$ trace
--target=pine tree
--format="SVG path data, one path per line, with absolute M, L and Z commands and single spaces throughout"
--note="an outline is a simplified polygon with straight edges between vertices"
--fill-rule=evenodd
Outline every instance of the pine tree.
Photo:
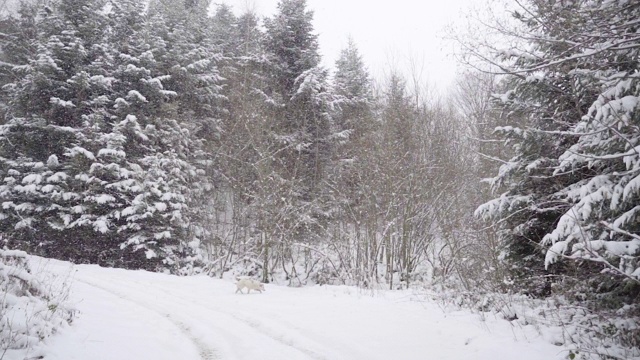
M 348 135 L 350 143 L 357 144 L 361 138 L 372 130 L 373 120 L 373 105 L 374 101 L 370 77 L 357 48 L 352 39 L 350 37 L 347 47 L 341 51 L 340 56 L 336 62 L 336 72 L 334 76 L 334 91 L 337 97 L 335 102 L 339 109 L 336 119 L 337 131 L 348 132 L 343 134 Z M 358 149 L 358 145 L 353 145 L 354 150 Z
M 148 49 L 140 55 L 141 64 L 148 66 L 146 76 L 136 81 L 143 86 L 140 90 L 129 90 L 128 94 L 142 95 L 139 102 L 123 105 L 148 105 L 151 109 L 138 113 L 127 109 L 125 120 L 130 139 L 139 141 L 130 143 L 134 147 L 141 146 L 137 163 L 143 171 L 138 175 L 139 186 L 130 187 L 132 202 L 121 214 L 126 213 L 126 224 L 119 231 L 130 234 L 126 244 L 135 250 L 144 249 L 147 257 L 161 259 L 164 266 L 177 270 L 200 260 L 200 246 L 204 237 L 209 236 L 206 230 L 210 217 L 208 208 L 214 180 L 213 154 L 218 136 L 218 123 L 220 95 L 220 79 L 216 65 L 219 58 L 217 47 L 211 42 L 204 2 L 191 2 L 179 3 L 158 1 L 151 5 L 145 42 Z
M 12 240 L 31 250 L 45 252 L 64 253 L 77 244 L 65 244 L 67 236 L 49 223 L 55 223 L 61 214 L 61 210 L 73 204 L 80 196 L 67 186 L 72 175 L 64 159 L 64 154 L 68 148 L 83 141 L 79 130 L 85 118 L 93 112 L 88 100 L 92 95 L 88 65 L 101 54 L 99 29 L 105 24 L 105 18 L 97 10 L 103 6 L 103 2 L 95 1 L 78 3 L 68 0 L 61 2 L 55 12 L 42 15 L 35 26 L 39 30 L 32 43 L 37 55 L 28 59 L 27 63 L 14 66 L 12 71 L 17 80 L 5 86 L 5 102 L 8 108 L 0 140 L 1 172 L 8 175 L 0 188 L 4 199 L 2 228 Z
M 200 241 L 204 235 L 205 207 L 199 206 L 213 181 L 204 171 L 210 170 L 211 146 L 205 141 L 217 139 L 216 105 L 219 89 L 215 60 L 216 48 L 208 43 L 205 28 L 197 28 L 207 20 L 201 13 L 203 4 L 176 12 L 152 11 L 153 15 L 145 16 L 143 4 L 130 0 L 113 1 L 107 13 L 101 1 L 76 3 L 70 0 L 62 2 L 39 20 L 34 47 L 38 53 L 28 64 L 12 68 L 17 80 L 6 87 L 8 114 L 0 141 L 1 171 L 7 175 L 0 191 L 6 200 L 2 215 L 2 227 L 18 245 L 46 255 L 78 261 L 150 269 L 167 268 L 176 271 L 199 262 Z M 200 32 L 187 29 L 189 23 Z M 43 97 L 32 97 L 34 91 Z
M 324 175 L 332 119 L 328 108 L 330 104 L 326 70 L 318 68 L 317 36 L 313 34 L 312 13 L 306 9 L 306 2 L 284 0 L 278 6 L 278 12 L 273 18 L 265 20 L 265 35 L 258 30 L 255 15 L 245 14 L 238 19 L 238 55 L 233 65 L 236 72 L 228 86 L 230 107 L 227 129 L 233 129 L 232 137 L 242 137 L 247 146 L 239 146 L 231 141 L 225 147 L 230 153 L 228 171 L 232 188 L 242 194 L 238 199 L 249 205 L 248 212 L 256 225 L 256 234 L 250 237 L 257 243 L 260 252 L 264 280 L 268 279 L 272 261 L 291 264 L 291 242 L 315 237 L 317 233 L 310 230 L 320 224 L 322 215 L 320 210 L 321 184 Z M 290 275 L 295 278 L 296 268 L 288 268 Z
M 376 217 L 370 211 L 375 205 L 368 201 L 371 197 L 371 185 L 375 180 L 372 167 L 377 156 L 375 151 L 376 121 L 374 113 L 374 98 L 369 74 L 353 40 L 349 38 L 347 47 L 342 50 L 336 64 L 336 71 L 334 75 L 333 86 L 335 110 L 333 115 L 335 120 L 335 144 L 331 158 L 330 172 L 327 180 L 332 190 L 332 200 L 338 208 L 333 231 L 333 240 L 355 251 L 354 266 L 358 283 L 363 284 L 370 281 L 371 265 L 377 261 L 371 258 L 372 247 L 375 242 L 369 235 L 367 228 L 370 219 Z M 342 233 L 342 229 L 353 229 L 353 232 Z
M 325 175 L 332 119 L 328 108 L 330 104 L 326 70 L 318 67 L 319 59 L 317 37 L 313 32 L 312 19 L 312 12 L 306 9 L 306 0 L 282 0 L 278 6 L 278 13 L 271 19 L 265 20 L 266 33 L 265 46 L 269 54 L 270 64 L 266 94 L 270 97 L 272 114 L 267 115 L 278 122 L 273 123 L 274 140 L 279 149 L 274 163 L 278 178 L 287 183 L 281 196 L 291 202 L 283 209 L 289 219 L 283 223 L 294 233 L 299 232 L 300 236 L 313 224 L 317 224 L 320 206 L 318 201 L 321 191 L 321 181 Z
M 334 81 L 337 94 L 343 96 L 350 101 L 371 101 L 372 97 L 371 80 L 357 47 L 353 39 L 349 38 L 346 47 L 341 50 L 339 58 L 336 61 L 336 72 L 334 77 Z
M 251 198 L 262 198 L 255 193 L 260 191 L 256 185 L 255 165 L 265 151 L 262 134 L 265 129 L 266 116 L 262 116 L 266 111 L 265 96 L 263 92 L 265 88 L 265 69 L 267 65 L 262 42 L 263 34 L 259 27 L 258 17 L 252 13 L 246 13 L 236 19 L 227 6 L 221 6 L 213 19 L 214 36 L 223 48 L 227 48 L 223 61 L 224 95 L 226 99 L 225 113 L 222 117 L 222 128 L 225 134 L 221 147 L 225 155 L 221 160 L 221 170 L 228 181 L 228 186 L 233 190 L 234 196 L 238 196 L 239 205 Z
M 239 24 L 239 20 L 235 15 L 231 7 L 226 4 L 217 4 L 214 16 L 210 19 L 212 28 L 211 30 L 214 42 L 220 49 L 224 57 L 231 58 L 236 57 L 241 49 L 240 44 L 241 44 Z
M 278 13 L 272 18 L 265 19 L 266 34 L 265 47 L 270 53 L 273 68 L 272 77 L 272 85 L 276 93 L 280 95 L 285 101 L 297 92 L 296 81 L 302 74 L 312 68 L 317 67 L 321 59 L 318 50 L 318 41 L 312 25 L 313 12 L 306 9 L 306 0 L 283 0 L 278 3 Z
M 635 144 L 636 140 L 638 87 L 636 82 L 638 41 L 634 23 L 638 10 L 638 6 L 629 6 L 621 13 L 616 2 L 594 2 L 580 1 L 568 3 L 533 1 L 527 5 L 527 16 L 517 12 L 513 15 L 528 28 L 526 51 L 515 49 L 502 53 L 506 58 L 505 68 L 512 74 L 507 81 L 508 92 L 500 98 L 507 111 L 520 117 L 519 124 L 498 128 L 513 146 L 516 156 L 503 166 L 493 184 L 504 191 L 500 197 L 478 208 L 477 214 L 501 219 L 503 234 L 519 262 L 534 259 L 540 273 L 543 262 L 548 267 L 565 255 L 580 260 L 595 260 L 595 263 L 579 262 L 549 268 L 558 271 L 566 271 L 567 265 L 575 265 L 575 276 L 593 279 L 595 284 L 601 284 L 604 278 L 597 280 L 604 264 L 605 271 L 617 274 L 618 286 L 638 276 L 638 263 L 630 257 L 636 256 L 638 223 L 634 208 L 637 191 L 634 180 L 637 176 Z M 546 260 L 540 248 L 540 243 L 546 250 Z

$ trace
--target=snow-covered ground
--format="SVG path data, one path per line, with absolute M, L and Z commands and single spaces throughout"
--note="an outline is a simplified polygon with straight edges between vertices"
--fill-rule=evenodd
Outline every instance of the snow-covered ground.
M 534 360 L 565 359 L 567 353 L 543 340 L 532 329 L 516 327 L 504 320 L 490 318 L 483 321 L 476 315 L 461 311 L 444 311 L 435 303 L 419 300 L 410 292 L 365 291 L 350 287 L 326 287 L 291 288 L 267 284 L 265 293 L 236 294 L 232 281 L 214 279 L 204 276 L 178 277 L 140 271 L 101 268 L 97 266 L 75 266 L 71 276 L 71 300 L 80 313 L 73 324 L 48 340 L 43 350 L 47 360 L 152 360 L 271 359 L 284 360 L 307 359 L 425 359 L 442 360 L 453 359 L 488 360 L 505 359 Z M 50 260 L 47 267 L 62 274 L 69 274 L 69 264 Z

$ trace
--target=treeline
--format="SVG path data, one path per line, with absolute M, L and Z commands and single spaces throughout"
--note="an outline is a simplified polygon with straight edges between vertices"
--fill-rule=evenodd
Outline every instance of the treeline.
M 447 96 L 437 96 L 415 78 L 404 78 L 391 68 L 386 79 L 371 79 L 353 40 L 341 53 L 332 73 L 321 67 L 312 15 L 304 0 L 281 0 L 275 15 L 264 20 L 249 12 L 237 17 L 229 6 L 219 5 L 207 16 L 208 2 L 155 0 L 144 6 L 136 0 L 60 0 L 24 5 L 17 16 L 2 21 L 2 122 L 0 126 L 0 228 L 5 246 L 73 261 L 178 272 L 205 271 L 219 276 L 233 270 L 262 277 L 265 282 L 280 274 L 292 284 L 336 282 L 366 286 L 382 282 L 393 288 L 424 280 L 452 281 L 466 290 L 520 292 L 542 297 L 561 291 L 616 308 L 637 302 L 639 290 L 638 141 L 638 3 L 621 1 L 572 1 L 531 0 L 514 9 L 512 21 L 494 23 L 500 41 L 459 37 L 468 59 L 480 59 L 484 72 L 466 72 Z M 500 47 L 510 38 L 510 49 Z
M 2 118 L 0 128 L 1 213 L 0 226 L 5 246 L 56 258 L 114 266 L 183 272 L 199 269 L 220 275 L 233 268 L 268 279 L 282 272 L 291 283 L 338 282 L 366 285 L 386 280 L 392 288 L 431 274 L 430 261 L 443 276 L 452 269 L 446 255 L 459 252 L 474 202 L 460 190 L 471 186 L 477 168 L 464 137 L 470 131 L 452 102 L 429 98 L 420 83 L 410 88 L 397 72 L 375 86 L 353 41 L 348 44 L 337 60 L 333 74 L 319 65 L 318 41 L 305 0 L 282 0 L 274 17 L 261 19 L 251 12 L 236 17 L 230 7 L 218 4 L 212 16 L 207 16 L 208 1 L 155 0 L 146 5 L 136 0 L 61 0 L 23 4 L 19 14 L 2 21 Z

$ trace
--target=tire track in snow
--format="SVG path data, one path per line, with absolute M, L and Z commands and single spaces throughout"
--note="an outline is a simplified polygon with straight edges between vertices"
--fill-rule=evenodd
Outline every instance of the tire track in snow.
M 314 359 L 321 360 L 333 359 L 335 357 L 319 354 L 296 343 L 294 339 L 266 324 L 268 323 L 275 322 L 281 326 L 293 329 L 297 332 L 297 335 L 303 335 L 303 338 L 324 347 L 326 346 L 316 340 L 324 337 L 304 328 L 301 328 L 276 317 L 264 317 L 260 320 L 255 320 L 255 314 L 251 314 L 244 312 L 233 311 L 233 312 L 207 307 L 203 304 L 197 301 L 173 295 L 175 297 L 209 310 L 224 313 L 243 323 L 244 323 L 261 333 L 283 344 L 291 347 L 305 354 Z M 335 351 L 339 346 L 341 353 L 348 353 L 348 355 L 341 354 L 340 358 L 357 359 L 372 359 L 371 355 L 362 353 L 355 349 L 349 347 L 342 343 L 337 344 L 332 342 L 330 347 Z M 331 339 L 326 341 L 335 341 Z
M 162 317 L 165 318 L 175 326 L 187 339 L 189 339 L 196 348 L 202 360 L 219 360 L 221 359 L 215 350 L 206 344 L 193 334 L 189 327 L 184 323 L 176 319 L 168 313 L 164 313 L 155 309 L 147 304 L 142 303 L 134 300 L 119 292 L 88 281 L 76 278 L 77 281 L 109 293 L 121 299 L 135 304 L 142 307 L 150 310 Z
M 364 353 L 341 342 L 337 343 L 335 339 L 331 339 L 307 329 L 299 327 L 287 321 L 280 319 L 276 316 L 263 317 L 256 319 L 256 314 L 243 311 L 225 309 L 218 307 L 213 307 L 208 303 L 204 303 L 197 299 L 188 297 L 165 290 L 167 289 L 155 288 L 164 294 L 180 301 L 184 304 L 195 305 L 202 309 L 212 312 L 221 313 L 233 318 L 247 325 L 258 332 L 282 344 L 293 348 L 316 360 L 324 360 L 337 358 L 354 359 L 371 359 L 374 357 L 369 353 Z M 327 347 L 326 343 L 331 343 L 330 348 L 334 351 L 339 348 L 341 355 L 324 355 L 303 346 L 291 336 L 277 329 L 269 324 L 276 323 L 281 327 L 287 328 L 295 330 L 296 334 L 303 339 L 316 344 L 320 347 L 325 348 Z M 321 339 L 324 341 L 317 341 Z
M 173 319 L 173 317 L 169 314 L 165 314 L 165 317 L 180 329 L 182 333 L 186 335 L 194 344 L 198 350 L 198 352 L 203 360 L 215 360 L 219 359 L 216 352 L 195 336 L 194 337 L 189 327 L 181 321 Z
M 376 357 L 369 352 L 364 352 L 335 339 L 330 338 L 305 328 L 300 327 L 274 316 L 265 317 L 260 314 L 250 313 L 240 310 L 232 310 L 224 308 L 211 306 L 211 303 L 204 303 L 197 298 L 187 297 L 181 292 L 177 293 L 168 291 L 167 289 L 155 287 L 154 290 L 179 301 L 183 304 L 195 305 L 204 310 L 211 312 L 221 313 L 249 326 L 256 331 L 282 344 L 290 347 L 316 360 L 338 359 L 372 359 Z M 280 327 L 294 330 L 297 337 L 317 345 L 316 347 L 325 348 L 330 347 L 332 355 L 321 354 L 328 352 L 325 350 L 320 352 L 308 348 L 300 344 L 300 340 L 271 325 L 275 323 Z M 133 285 L 127 284 L 128 287 L 134 289 Z
M 237 321 L 249 327 L 258 333 L 263 335 L 280 344 L 291 348 L 315 360 L 328 360 L 332 357 L 321 354 L 298 343 L 293 337 L 272 328 L 259 321 L 246 317 L 246 315 L 241 315 L 237 312 L 231 312 L 227 310 L 219 308 L 213 308 L 208 304 L 206 305 L 193 299 L 180 296 L 161 288 L 154 288 L 154 290 L 161 292 L 170 297 L 174 303 L 178 302 L 186 306 L 196 306 L 204 311 L 213 312 L 224 315 Z M 139 291 L 139 288 L 129 284 L 122 284 L 121 282 L 119 286 L 124 286 L 133 291 Z M 307 338 L 305 339 L 314 342 L 312 339 Z
M 347 345 L 343 342 L 328 338 L 325 336 L 305 328 L 300 327 L 280 318 L 276 316 L 271 316 L 263 318 L 270 322 L 274 321 L 280 325 L 294 330 L 299 334 L 320 344 L 326 343 L 330 343 L 332 349 L 341 351 L 341 358 L 350 359 L 371 359 L 375 358 L 372 354 L 363 352 Z M 235 317 L 238 317 L 238 314 L 231 314 Z M 242 312 L 243 316 L 247 316 L 247 314 Z
M 224 312 L 220 310 L 209 309 L 197 303 L 191 302 L 202 308 L 207 309 L 210 311 L 222 312 L 245 324 L 266 336 L 282 344 L 293 348 L 316 360 L 327 360 L 328 358 L 296 343 L 292 338 L 282 334 L 277 334 L 275 330 L 268 328 L 258 321 L 240 317 L 237 313 Z

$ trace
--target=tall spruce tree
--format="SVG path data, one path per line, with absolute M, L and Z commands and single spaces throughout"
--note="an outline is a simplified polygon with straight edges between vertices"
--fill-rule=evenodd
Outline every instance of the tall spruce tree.
M 200 9 L 185 9 L 181 12 L 155 12 L 147 18 L 142 4 L 130 0 L 112 1 L 108 9 L 103 1 L 77 2 L 66 0 L 44 12 L 36 26 L 38 34 L 34 42 L 36 53 L 26 64 L 13 67 L 12 74 L 17 80 L 5 86 L 8 110 L 0 141 L 1 171 L 7 175 L 0 189 L 3 199 L 2 228 L 17 246 L 42 254 L 78 261 L 132 267 L 178 269 L 198 261 L 199 244 L 203 235 L 204 207 L 197 206 L 213 180 L 204 173 L 211 162 L 206 141 L 216 138 L 215 102 L 218 96 L 215 49 L 207 43 L 206 33 L 191 33 L 184 28 Z
M 334 75 L 333 90 L 335 97 L 336 112 L 334 116 L 335 120 L 336 133 L 342 138 L 341 144 L 336 149 L 336 156 L 344 162 L 359 167 L 367 154 L 360 152 L 367 147 L 368 139 L 374 130 L 375 126 L 373 109 L 374 105 L 374 99 L 370 77 L 354 41 L 350 37 L 347 46 L 342 50 L 336 62 L 336 71 Z M 354 183 L 348 179 L 344 179 L 346 183 Z
M 314 226 L 319 224 L 321 183 L 324 176 L 329 153 L 328 151 L 332 120 L 329 109 L 331 103 L 328 88 L 326 71 L 318 66 L 320 58 L 318 51 L 317 35 L 313 34 L 312 12 L 306 9 L 306 0 L 283 0 L 278 5 L 278 13 L 272 18 L 265 21 L 266 32 L 265 47 L 270 57 L 269 81 L 266 93 L 270 96 L 273 104 L 271 118 L 276 120 L 273 126 L 276 144 L 281 148 L 275 158 L 276 170 L 280 178 L 287 183 L 283 197 L 288 200 L 283 209 L 288 215 L 289 220 L 285 222 L 293 233 L 299 232 L 300 236 Z
M 517 122 L 498 129 L 513 146 L 515 156 L 502 167 L 493 184 L 503 192 L 500 197 L 480 207 L 476 214 L 497 219 L 509 248 L 508 255 L 515 255 L 514 267 L 521 267 L 523 262 L 540 274 L 544 264 L 551 270 L 563 272 L 572 269 L 577 279 L 587 279 L 597 292 L 613 291 L 622 295 L 630 290 L 627 283 L 637 281 L 640 270 L 636 259 L 638 254 L 637 179 L 637 156 L 638 84 L 637 79 L 639 42 L 635 22 L 640 8 L 624 1 L 594 2 L 585 1 L 565 2 L 532 1 L 524 5 L 526 11 L 513 13 L 527 31 L 520 39 L 527 39 L 523 48 L 502 52 L 504 68 L 511 74 L 505 82 L 508 92 L 499 99 L 509 114 L 516 115 Z M 580 261 L 551 266 L 565 256 Z
M 27 64 L 19 64 L 13 67 L 14 82 L 5 85 L 5 101 L 8 107 L 0 141 L 1 170 L 6 176 L 0 189 L 3 199 L 3 232 L 8 233 L 10 239 L 33 251 L 50 252 L 69 253 L 69 248 L 76 247 L 75 252 L 79 252 L 80 239 L 71 238 L 51 224 L 56 222 L 60 215 L 60 209 L 68 207 L 81 197 L 68 186 L 72 176 L 63 156 L 67 150 L 82 141 L 80 132 L 85 116 L 90 116 L 94 111 L 89 103 L 96 94 L 91 89 L 90 78 L 96 73 L 90 73 L 89 65 L 103 55 L 101 30 L 106 24 L 105 17 L 97 11 L 105 4 L 101 1 L 79 2 L 68 0 L 61 2 L 54 12 L 49 13 L 41 12 L 36 21 L 37 34 L 32 42 L 36 54 L 26 58 Z
M 317 35 L 313 33 L 314 29 L 312 24 L 313 12 L 307 9 L 306 0 L 283 0 L 278 3 L 278 12 L 274 17 L 265 19 L 266 34 L 265 47 L 271 56 L 272 74 L 272 84 L 274 91 L 286 101 L 297 92 L 296 81 L 302 74 L 318 65 L 320 61 L 320 56 L 318 52 L 318 44 Z
M 333 149 L 331 170 L 327 180 L 331 185 L 333 200 L 340 209 L 334 225 L 333 237 L 339 244 L 355 250 L 356 255 L 353 264 L 357 281 L 362 284 L 370 282 L 371 267 L 377 260 L 372 258 L 374 240 L 369 235 L 367 225 L 375 216 L 371 211 L 373 204 L 368 201 L 371 197 L 371 186 L 374 179 L 372 166 L 377 155 L 374 151 L 377 122 L 374 113 L 374 99 L 370 77 L 354 41 L 350 37 L 348 43 L 341 53 L 335 64 L 336 70 L 333 81 L 333 86 L 335 109 L 334 115 L 335 123 L 336 145 Z M 348 230 L 342 233 L 343 229 L 353 229 L 352 233 Z

